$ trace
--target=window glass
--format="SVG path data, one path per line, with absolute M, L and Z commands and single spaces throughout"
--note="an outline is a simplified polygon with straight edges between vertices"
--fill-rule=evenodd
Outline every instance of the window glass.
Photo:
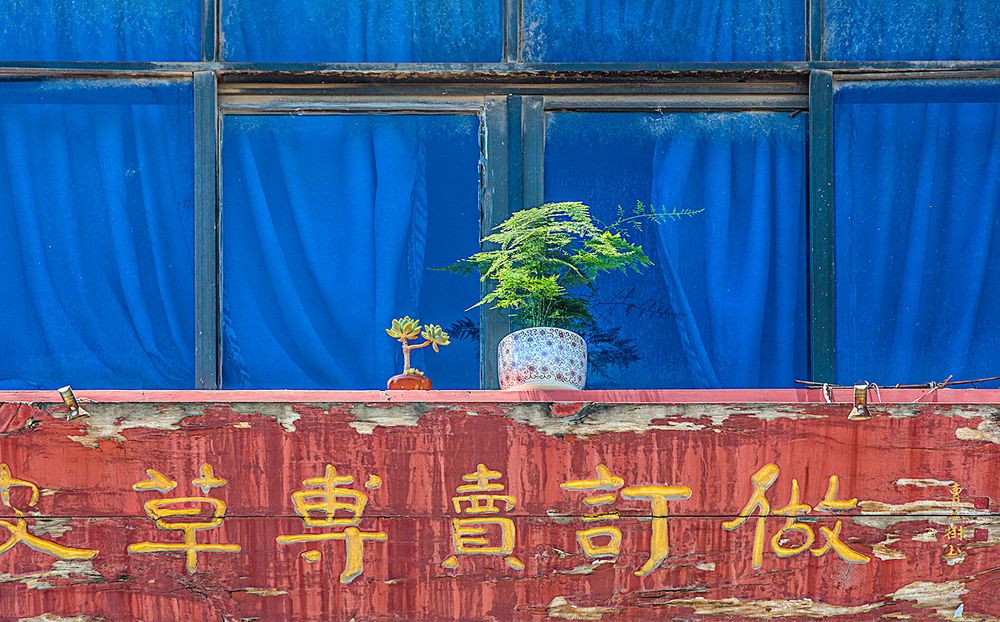
M 192 388 L 194 383 L 193 222 L 193 95 L 190 83 L 139 80 L 127 82 L 0 82 L 0 230 L 5 234 L 0 249 L 0 290 L 4 295 L 0 318 L 0 389 L 55 388 L 69 383 L 79 388 Z
M 747 113 L 548 113 L 545 158 L 545 200 L 581 200 L 605 223 L 615 221 L 619 204 L 627 211 L 639 200 L 663 210 L 705 210 L 689 218 L 646 226 L 631 233 L 655 264 L 641 275 L 609 275 L 599 282 L 592 307 L 598 323 L 587 333 L 590 361 L 589 388 L 695 388 L 788 386 L 806 375 L 805 116 L 773 112 Z
M 386 62 L 499 62 L 502 52 L 501 0 L 304 0 L 291 4 L 284 0 L 222 0 L 223 55 L 227 61 L 288 62 Z
M 408 315 L 455 332 L 454 343 L 435 354 L 429 347 L 413 352 L 413 366 L 427 373 L 436 388 L 477 388 L 479 383 L 478 312 L 463 311 L 478 301 L 478 279 L 435 270 L 479 249 L 479 120 L 473 115 L 355 115 L 227 116 L 223 125 L 223 384 L 227 388 L 381 389 L 389 377 L 402 371 L 401 346 L 384 333 L 393 318 Z
M 1000 349 L 1000 84 L 996 82 L 962 83 L 943 81 L 887 84 L 853 84 L 839 88 L 835 95 L 836 197 L 836 349 L 838 381 L 845 383 L 866 380 L 885 385 L 997 376 L 996 354 Z
M 201 59 L 202 0 L 4 0 L 0 25 L 0 60 L 27 61 L 103 61 L 112 62 L 196 61 Z
M 849 61 L 905 60 L 971 60 L 1000 58 L 1000 15 L 996 0 L 950 0 L 946 1 L 910 0 L 825 0 L 824 47 L 826 60 Z
M 639 0 L 617 1 L 595 0 L 524 0 L 524 59 L 530 62 L 638 62 L 642 61 L 705 62 L 804 61 L 805 47 L 805 3 L 801 0 L 714 0 Z

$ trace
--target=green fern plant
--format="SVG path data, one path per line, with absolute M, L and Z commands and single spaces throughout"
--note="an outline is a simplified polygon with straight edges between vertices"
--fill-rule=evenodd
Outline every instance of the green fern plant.
M 643 221 L 662 222 L 698 213 L 691 211 L 658 211 L 640 202 L 630 216 L 620 208 L 617 221 L 608 226 L 600 226 L 591 215 L 589 207 L 581 202 L 559 202 L 517 211 L 482 240 L 488 248 L 456 263 L 448 269 L 465 274 L 478 273 L 482 282 L 486 284 L 486 293 L 473 308 L 483 305 L 508 311 L 520 328 L 547 326 L 578 329 L 593 323 L 588 300 L 581 290 L 593 290 L 596 279 L 603 273 L 638 271 L 653 264 L 640 247 L 628 241 L 623 230 L 627 226 L 639 230 Z

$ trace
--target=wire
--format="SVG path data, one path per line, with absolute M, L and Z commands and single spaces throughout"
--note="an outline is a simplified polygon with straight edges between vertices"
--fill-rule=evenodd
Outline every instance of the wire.
M 912 384 L 910 385 L 898 384 L 891 386 L 879 386 L 883 389 L 927 389 L 934 391 L 950 386 L 954 386 L 976 384 L 1000 380 L 1000 376 L 966 380 L 953 381 L 951 375 L 942 381 L 933 381 L 923 384 Z M 799 380 L 797 379 L 793 382 L 810 388 L 853 389 L 855 385 L 838 385 L 815 381 Z M 871 384 L 869 383 L 858 383 L 861 384 Z

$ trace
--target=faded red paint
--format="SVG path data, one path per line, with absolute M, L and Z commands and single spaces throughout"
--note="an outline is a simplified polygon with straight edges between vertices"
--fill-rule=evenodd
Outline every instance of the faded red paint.
M 87 402 L 91 418 L 65 421 L 65 408 L 51 404 L 0 403 L 0 458 L 16 476 L 48 489 L 35 508 L 43 516 L 69 517 L 46 537 L 63 545 L 101 550 L 90 567 L 67 576 L 65 564 L 20 545 L 0 557 L 0 620 L 51 614 L 99 616 L 107 620 L 349 620 L 476 620 L 718 618 L 763 616 L 778 603 L 795 601 L 801 616 L 867 620 L 890 614 L 936 619 L 963 605 L 965 615 L 1000 616 L 1000 430 L 994 405 L 872 404 L 874 420 L 848 422 L 846 404 L 599 403 L 577 398 L 545 402 L 420 402 L 383 399 L 329 403 L 274 402 L 276 392 L 252 403 Z M 754 518 L 732 532 L 720 525 L 735 516 L 751 494 L 750 475 L 769 462 L 782 470 L 768 494 L 773 509 L 787 504 L 792 477 L 799 482 L 802 502 L 815 506 L 825 494 L 830 474 L 840 476 L 840 498 L 857 497 L 867 503 L 841 514 L 843 541 L 873 559 L 866 565 L 848 565 L 832 553 L 778 558 L 766 548 L 761 569 L 751 568 Z M 584 495 L 559 488 L 567 480 L 594 478 L 597 464 L 604 464 L 628 486 L 655 484 L 690 486 L 691 498 L 669 503 L 670 554 L 661 568 L 641 578 L 633 573 L 649 556 L 649 502 L 618 500 L 623 553 L 610 563 L 589 563 L 575 542 Z M 345 558 L 342 540 L 317 544 L 324 558 L 313 565 L 299 557 L 305 545 L 277 545 L 276 536 L 306 532 L 290 499 L 306 478 L 320 476 L 327 463 L 355 477 L 358 490 L 370 475 L 380 475 L 359 528 L 387 532 L 387 542 L 365 542 L 364 573 L 347 586 L 338 582 Z M 152 468 L 179 482 L 177 493 L 195 494 L 191 482 L 204 462 L 229 483 L 210 492 L 229 504 L 223 526 L 199 534 L 199 541 L 241 544 L 241 553 L 202 553 L 197 573 L 187 574 L 181 554 L 129 554 L 127 546 L 140 541 L 178 541 L 177 532 L 157 531 L 143 511 L 143 502 L 159 495 L 131 489 Z M 440 566 L 450 554 L 453 491 L 480 462 L 503 473 L 504 494 L 515 496 L 516 554 L 527 566 L 513 571 L 498 557 L 466 556 L 453 571 Z M 965 525 L 964 559 L 950 566 L 943 557 L 949 519 Z M 959 481 L 963 503 L 954 506 L 945 485 L 907 480 Z M 835 525 L 833 514 L 815 513 L 814 531 Z M 781 516 L 766 519 L 768 541 L 785 521 Z

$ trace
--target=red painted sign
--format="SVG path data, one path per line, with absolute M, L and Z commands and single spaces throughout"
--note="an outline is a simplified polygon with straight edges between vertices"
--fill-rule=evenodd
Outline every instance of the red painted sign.
M 925 619 L 980 619 L 1000 615 L 1000 428 L 993 406 L 950 404 L 873 404 L 871 421 L 848 421 L 849 404 L 498 403 L 469 401 L 440 403 L 87 403 L 88 416 L 70 420 L 61 404 L 3 403 L 0 413 L 0 620 L 53 616 L 133 620 L 500 620 L 802 617 L 869 620 L 888 615 Z

